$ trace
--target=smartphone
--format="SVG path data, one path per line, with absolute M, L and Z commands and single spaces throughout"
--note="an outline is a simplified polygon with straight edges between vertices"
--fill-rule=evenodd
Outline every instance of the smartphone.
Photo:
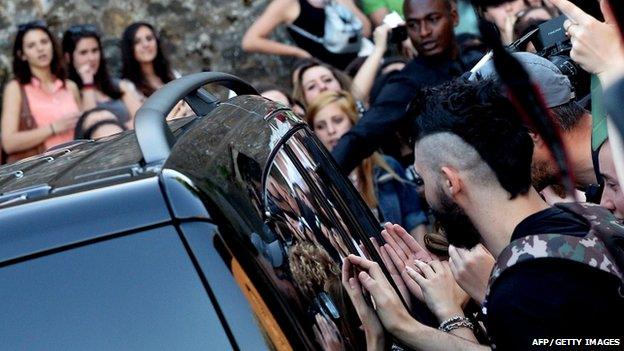
M 394 43 L 399 43 L 407 39 L 407 33 L 405 25 L 405 22 L 401 16 L 395 11 L 386 15 L 383 20 L 383 23 L 387 25 L 391 28 L 391 32 L 389 36 L 389 42 Z
M 394 43 L 398 43 L 402 42 L 407 39 L 408 35 L 407 34 L 406 26 L 405 25 L 401 25 L 392 29 L 389 36 L 389 42 Z

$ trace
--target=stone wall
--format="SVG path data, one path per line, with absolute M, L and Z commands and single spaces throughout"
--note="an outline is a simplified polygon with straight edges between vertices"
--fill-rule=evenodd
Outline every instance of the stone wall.
M 103 34 L 103 45 L 112 73 L 117 74 L 120 68 L 120 58 L 119 39 L 125 27 L 135 21 L 146 21 L 152 23 L 160 32 L 162 42 L 174 68 L 182 74 L 186 74 L 203 70 L 211 70 L 232 73 L 252 83 L 271 82 L 290 88 L 288 78 L 293 59 L 265 55 L 244 53 L 240 46 L 241 38 L 245 31 L 264 9 L 270 0 L 0 0 L 0 85 L 4 86 L 11 73 L 11 53 L 17 25 L 34 19 L 43 18 L 60 40 L 62 34 L 71 24 L 92 23 L 97 25 Z M 281 41 L 288 41 L 286 33 L 282 28 L 275 33 L 275 38 Z

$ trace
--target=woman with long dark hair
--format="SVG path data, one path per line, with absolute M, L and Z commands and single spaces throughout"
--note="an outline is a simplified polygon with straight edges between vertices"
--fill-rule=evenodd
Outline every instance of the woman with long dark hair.
M 76 83 L 81 92 L 84 110 L 89 110 L 97 108 L 109 111 L 123 124 L 131 128 L 134 115 L 141 105 L 141 98 L 137 93 L 133 83 L 127 80 L 116 81 L 111 78 L 108 71 L 105 57 L 102 48 L 100 36 L 95 26 L 88 24 L 72 25 L 63 35 L 62 46 L 68 66 L 69 78 Z
M 132 82 L 136 87 L 145 97 L 149 97 L 152 93 L 168 82 L 174 79 L 174 74 L 167 59 L 164 54 L 158 36 L 152 25 L 145 22 L 136 22 L 127 27 L 124 31 L 121 42 L 122 62 L 122 78 L 126 79 Z
M 80 95 L 76 84 L 66 78 L 66 73 L 63 64 L 59 46 L 43 20 L 19 25 L 13 49 L 13 69 L 14 79 L 9 82 L 4 90 L 1 123 L 2 147 L 8 155 L 8 162 L 13 162 L 22 158 L 41 153 L 44 149 L 73 140 L 73 128 L 80 114 Z

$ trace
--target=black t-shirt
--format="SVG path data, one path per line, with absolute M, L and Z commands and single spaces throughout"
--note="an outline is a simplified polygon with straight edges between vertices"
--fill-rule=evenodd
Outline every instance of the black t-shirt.
M 286 29 L 297 46 L 305 50 L 314 57 L 343 71 L 352 61 L 358 57 L 358 53 L 335 54 L 327 50 L 323 45 L 308 38 L 294 30 L 290 26 Z M 300 8 L 300 14 L 293 24 L 313 35 L 321 38 L 324 37 L 326 16 L 324 8 L 317 8 L 313 6 L 306 0 L 299 0 Z
M 496 281 L 488 297 L 486 324 L 490 338 L 497 350 L 521 350 L 544 349 L 546 346 L 537 346 L 538 339 L 559 338 L 582 338 L 581 347 L 561 346 L 557 349 L 595 349 L 596 347 L 587 346 L 585 338 L 618 338 L 620 346 L 606 349 L 621 349 L 624 345 L 624 328 L 621 320 L 624 315 L 624 300 L 618 293 L 619 281 L 615 276 L 581 263 L 560 259 L 551 259 L 545 258 L 519 263 L 505 271 Z M 529 216 L 516 227 L 511 240 L 534 234 L 555 233 L 578 236 L 585 236 L 589 229 L 586 223 L 572 214 L 554 207 Z

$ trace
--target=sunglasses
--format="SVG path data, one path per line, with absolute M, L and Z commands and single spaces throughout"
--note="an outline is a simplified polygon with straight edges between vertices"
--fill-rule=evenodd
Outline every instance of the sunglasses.
M 99 35 L 98 30 L 96 26 L 91 24 L 83 24 L 79 25 L 72 25 L 72 26 L 68 28 L 67 32 L 73 35 Z
M 17 29 L 18 27 L 18 32 L 23 32 L 31 29 L 38 28 L 47 27 L 47 24 L 45 20 L 33 20 L 35 21 L 25 22 L 27 23 L 18 24 Z

